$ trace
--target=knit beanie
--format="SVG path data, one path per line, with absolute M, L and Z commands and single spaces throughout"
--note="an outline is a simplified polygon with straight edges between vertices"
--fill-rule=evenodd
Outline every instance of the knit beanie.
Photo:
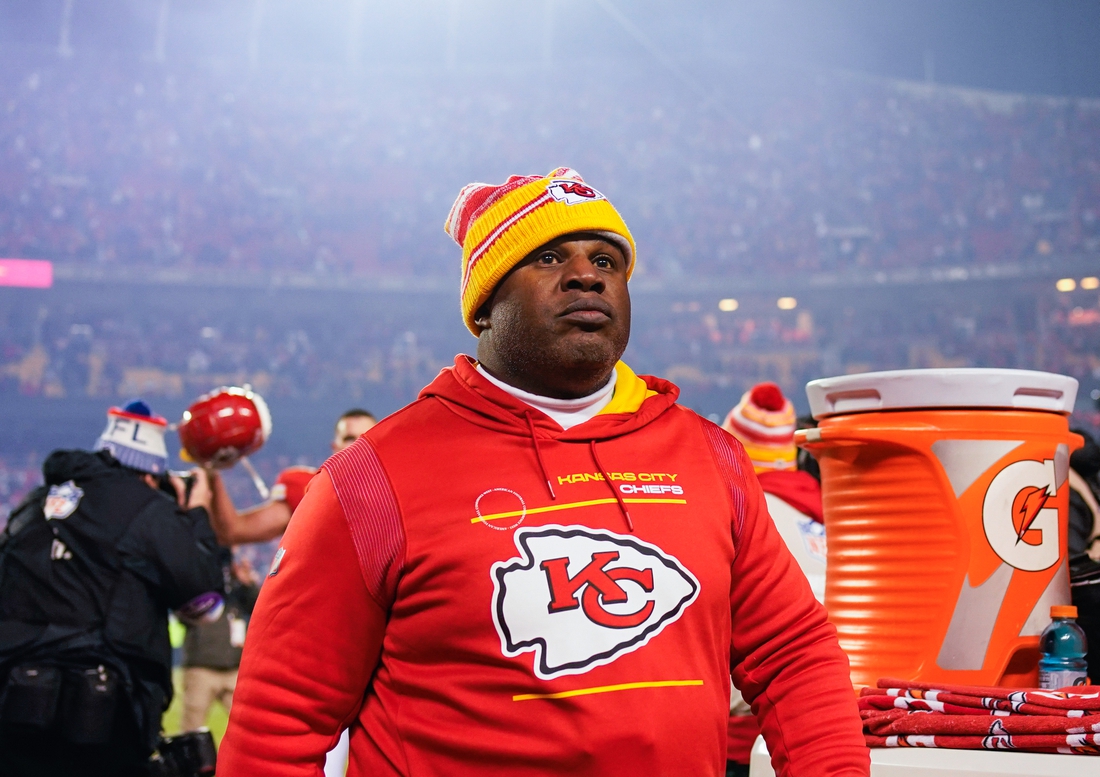
M 105 450 L 125 466 L 152 474 L 159 474 L 166 471 L 168 459 L 164 437 L 168 424 L 165 418 L 153 415 L 147 404 L 139 399 L 127 403 L 123 408 L 111 407 L 107 414 L 108 422 L 106 428 L 95 444 L 94 451 Z
M 741 441 L 757 473 L 784 470 L 795 470 L 797 465 L 797 450 L 794 440 L 796 417 L 792 403 L 784 397 L 780 388 L 775 383 L 762 383 L 755 386 L 743 395 L 740 401 L 729 413 L 722 427 Z
M 546 176 L 512 176 L 503 184 L 470 183 L 461 190 L 444 225 L 445 230 L 463 249 L 461 308 L 464 321 L 475 337 L 480 333 L 473 321 L 477 311 L 489 298 L 497 285 L 512 268 L 533 251 L 558 237 L 577 232 L 595 233 L 616 243 L 623 251 L 628 263 L 627 278 L 631 276 L 635 261 L 635 243 L 622 218 L 603 194 L 586 184 L 577 172 L 568 168 L 557 168 Z

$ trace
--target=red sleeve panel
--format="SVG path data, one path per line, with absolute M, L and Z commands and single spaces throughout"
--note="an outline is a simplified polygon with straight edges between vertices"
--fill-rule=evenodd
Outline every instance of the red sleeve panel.
M 403 567 L 406 549 L 406 537 L 393 489 L 374 448 L 367 439 L 362 439 L 329 459 L 323 466 L 333 483 L 351 534 L 363 579 L 369 592 L 381 608 L 388 612 L 392 606 L 397 582 Z
M 731 671 L 734 681 L 758 719 L 772 755 L 772 763 L 778 775 L 868 776 L 870 764 L 853 691 L 848 661 L 837 642 L 836 633 L 767 513 L 766 503 L 751 464 L 738 442 L 718 427 L 705 422 L 704 428 L 719 467 L 727 482 L 734 516 L 733 528 L 735 547 L 730 600 L 732 624 Z
M 228 728 L 219 753 L 218 775 L 264 775 L 268 777 L 321 777 L 325 755 L 360 708 L 379 655 L 387 614 L 366 583 L 360 555 L 332 479 L 327 471 L 315 478 L 281 541 L 279 565 L 264 584 L 250 625 Z

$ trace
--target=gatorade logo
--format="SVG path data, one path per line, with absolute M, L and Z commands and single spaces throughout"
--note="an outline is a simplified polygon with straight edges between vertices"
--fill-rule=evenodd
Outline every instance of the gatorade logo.
M 1059 562 L 1060 554 L 1058 511 L 1054 506 L 1047 506 L 1048 500 L 1056 495 L 1058 487 L 1054 459 L 1042 460 L 1029 460 L 1017 461 L 1007 466 L 996 475 L 986 491 L 983 504 L 983 528 L 990 546 L 998 556 L 1012 567 L 1027 571 L 1041 571 L 1049 568 Z

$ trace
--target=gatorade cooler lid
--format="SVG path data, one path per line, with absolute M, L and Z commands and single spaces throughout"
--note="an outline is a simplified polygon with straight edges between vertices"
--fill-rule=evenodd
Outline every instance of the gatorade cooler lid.
M 1071 377 L 1045 372 L 1008 369 L 956 368 L 952 369 L 922 369 L 873 372 L 814 380 L 807 384 L 806 390 L 813 418 L 819 419 L 836 415 L 874 411 L 939 408 L 978 408 L 1034 410 L 1071 414 L 1075 401 L 1079 382 Z

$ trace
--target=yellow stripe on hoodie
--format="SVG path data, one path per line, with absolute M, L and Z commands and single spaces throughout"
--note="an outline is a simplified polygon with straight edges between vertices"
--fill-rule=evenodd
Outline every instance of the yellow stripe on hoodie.
M 616 384 L 611 401 L 597 415 L 620 413 L 633 413 L 638 411 L 646 399 L 655 395 L 659 392 L 651 390 L 644 381 L 639 377 L 624 362 L 620 361 L 615 364 L 616 378 Z

